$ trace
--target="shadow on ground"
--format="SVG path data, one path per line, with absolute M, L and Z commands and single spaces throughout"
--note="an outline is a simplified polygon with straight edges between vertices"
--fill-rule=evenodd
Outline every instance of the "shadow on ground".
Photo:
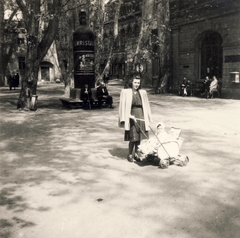
M 238 102 L 218 99 L 210 100 L 195 98 L 182 98 L 171 95 L 149 95 L 153 117 L 152 128 L 159 121 L 164 121 L 167 127 L 175 126 L 181 128 L 184 141 L 181 153 L 190 156 L 190 163 L 185 167 L 170 166 L 167 170 L 158 169 L 158 160 L 139 163 L 130 163 L 126 160 L 128 144 L 123 141 L 124 130 L 117 128 L 118 103 L 121 86 L 113 84 L 108 85 L 114 98 L 115 110 L 106 109 L 89 111 L 81 110 L 70 110 L 63 108 L 59 99 L 63 92 L 63 85 L 40 85 L 39 90 L 38 110 L 33 112 L 20 112 L 14 108 L 19 91 L 10 92 L 1 88 L 1 134 L 0 149 L 1 147 L 0 174 L 1 189 L 0 194 L 0 236 L 8 238 L 15 237 L 37 238 L 68 237 L 114 237 L 150 237 L 165 237 L 170 238 L 181 237 L 207 237 L 212 238 L 229 237 L 233 238 L 238 237 L 240 224 L 239 219 L 240 194 L 238 186 L 240 181 L 239 170 L 239 128 L 235 126 L 238 119 L 236 109 L 240 106 Z

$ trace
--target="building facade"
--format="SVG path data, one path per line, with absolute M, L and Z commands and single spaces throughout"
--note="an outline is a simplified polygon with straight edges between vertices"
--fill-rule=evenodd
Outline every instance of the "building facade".
M 226 98 L 236 98 L 240 99 L 240 85 L 239 81 L 240 63 L 240 29 L 239 25 L 240 19 L 240 0 L 208 0 L 188 1 L 172 0 L 170 5 L 172 41 L 172 53 L 173 63 L 172 67 L 173 77 L 173 83 L 172 88 L 176 93 L 184 76 L 193 81 L 193 87 L 198 88 L 198 84 L 202 83 L 207 75 L 211 78 L 215 75 L 219 79 L 221 93 L 221 97 Z
M 202 0 L 194 1 L 170 0 L 170 18 L 171 40 L 170 68 L 171 78 L 169 81 L 168 91 L 177 94 L 181 83 L 184 77 L 192 81 L 194 94 L 198 95 L 201 86 L 206 76 L 211 78 L 215 75 L 219 81 L 221 97 L 226 98 L 236 98 L 240 99 L 240 85 L 239 81 L 240 63 L 240 29 L 239 25 L 240 19 L 240 0 Z M 142 1 L 124 1 L 130 4 L 124 4 L 121 10 L 119 21 L 119 36 L 114 49 L 114 54 L 110 74 L 114 78 L 119 78 L 124 79 L 130 69 L 129 67 L 132 56 L 135 51 L 138 37 L 141 25 L 141 6 Z M 143 67 L 148 76 L 145 85 L 154 86 L 158 77 L 159 71 L 159 57 L 153 57 L 150 63 L 146 63 Z M 111 33 L 112 23 L 110 20 L 105 26 L 105 34 L 104 43 L 107 53 L 108 40 Z M 153 23 L 152 32 L 158 34 L 156 28 Z M 102 68 L 106 60 L 102 59 Z M 157 12 L 155 17 L 161 17 Z
M 14 31 L 11 29 L 5 28 L 4 40 L 5 44 L 4 47 L 8 48 L 7 49 L 12 47 L 12 52 L 5 74 L 5 85 L 8 84 L 8 76 L 19 72 L 20 78 L 20 84 L 21 86 L 21 81 L 24 76 L 25 70 L 25 57 L 27 49 L 27 33 L 22 20 L 18 19 L 11 22 L 14 27 Z M 55 80 L 61 78 L 61 73 L 59 67 L 57 56 L 56 46 L 54 41 L 40 65 L 38 75 L 38 82 L 55 82 Z M 7 24 L 7 17 L 5 20 L 5 24 Z M 8 40 L 11 38 L 11 41 Z

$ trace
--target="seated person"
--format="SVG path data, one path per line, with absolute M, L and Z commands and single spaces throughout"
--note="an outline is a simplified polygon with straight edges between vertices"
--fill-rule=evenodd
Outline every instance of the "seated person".
M 182 96 L 187 96 L 188 94 L 187 90 L 188 88 L 188 81 L 185 76 L 183 79 L 182 85 L 181 83 L 179 95 Z
M 104 98 L 106 100 L 106 104 L 109 105 L 110 108 L 113 108 L 112 103 L 113 105 L 113 101 L 112 96 L 110 96 L 105 84 L 106 83 L 100 82 L 98 82 L 97 91 L 98 105 L 100 109 L 101 109 L 103 101 Z
M 81 100 L 83 100 L 83 108 L 86 109 L 91 109 L 93 105 L 94 99 L 93 101 L 92 95 L 91 88 L 89 88 L 88 84 L 85 84 L 84 88 L 81 89 Z
M 218 87 L 218 81 L 216 77 L 217 76 L 213 76 L 213 80 L 210 84 L 209 89 L 209 97 L 212 97 L 213 95 L 214 90 L 215 92 L 219 90 L 217 89 Z
M 207 97 L 209 97 L 209 87 L 211 82 L 208 76 L 207 75 L 203 83 L 203 87 L 202 94 L 200 95 Z
M 183 81 L 180 87 L 180 95 L 183 96 L 188 96 L 192 95 L 192 88 L 191 81 L 185 77 L 184 76 Z
M 192 96 L 192 84 L 190 80 L 187 80 L 186 88 L 187 96 Z

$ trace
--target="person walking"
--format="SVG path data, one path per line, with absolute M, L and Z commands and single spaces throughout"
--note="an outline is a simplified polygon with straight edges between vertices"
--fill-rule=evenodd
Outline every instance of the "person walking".
M 129 142 L 128 148 L 129 152 L 127 158 L 128 162 L 134 162 L 132 160 L 141 161 L 136 152 L 140 144 L 143 139 L 148 139 L 148 132 L 150 128 L 150 123 L 152 119 L 151 111 L 149 102 L 146 90 L 141 89 L 141 79 L 138 75 L 131 80 L 130 87 L 132 88 L 122 89 L 120 96 L 119 111 L 119 118 L 118 123 L 119 127 L 125 129 L 124 140 Z
M 12 74 L 11 73 L 8 77 L 9 90 L 13 90 L 12 89 L 14 86 L 14 75 Z
M 15 87 L 19 87 L 19 75 L 17 72 L 14 76 L 14 90 L 15 88 Z
M 104 84 L 105 82 L 106 87 L 108 87 L 109 78 L 109 74 L 107 73 L 105 73 L 103 78 Z

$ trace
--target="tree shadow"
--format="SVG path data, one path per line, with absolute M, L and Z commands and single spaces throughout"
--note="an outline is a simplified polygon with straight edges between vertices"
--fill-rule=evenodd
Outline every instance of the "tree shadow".
M 13 217 L 12 219 L 22 228 L 27 227 L 31 227 L 37 225 L 35 223 L 28 221 L 27 221 L 23 219 L 21 219 L 17 217 Z
M 111 149 L 108 150 L 111 155 L 118 158 L 118 159 L 125 160 L 126 160 L 128 152 L 128 149 L 126 148 L 118 148 L 120 147 Z
M 9 210 L 13 210 L 17 209 L 22 211 L 23 210 L 27 209 L 27 205 L 24 201 L 24 199 L 20 196 L 12 196 L 14 192 L 14 189 L 12 188 L 5 188 L 1 190 L 0 195 L 0 206 L 7 206 L 8 211 Z
M 9 238 L 10 236 L 9 228 L 10 230 L 13 226 L 13 223 L 6 219 L 0 219 L 0 237 L 5 238 Z

